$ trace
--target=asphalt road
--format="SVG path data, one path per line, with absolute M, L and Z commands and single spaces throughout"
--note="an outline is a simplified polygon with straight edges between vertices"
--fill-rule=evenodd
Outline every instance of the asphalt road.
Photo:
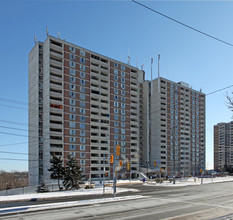
M 223 183 L 219 183 L 196 186 L 180 187 L 179 188 L 173 187 L 169 188 L 165 187 L 136 185 L 126 186 L 132 188 L 136 188 L 140 190 L 140 192 L 134 194 L 145 196 L 140 199 L 124 201 L 113 202 L 101 204 L 95 204 L 91 205 L 57 209 L 20 214 L 0 217 L 0 219 L 49 219 L 83 219 L 87 220 L 92 219 L 132 219 L 137 220 L 145 219 L 149 220 L 160 219 L 206 219 L 233 219 L 233 182 L 227 182 Z M 76 200 L 81 198 L 75 198 Z

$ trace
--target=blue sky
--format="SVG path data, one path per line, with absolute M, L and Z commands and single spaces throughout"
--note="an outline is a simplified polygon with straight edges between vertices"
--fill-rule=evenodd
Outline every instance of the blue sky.
M 46 38 L 46 27 L 48 27 L 49 34 L 55 36 L 60 32 L 61 38 L 91 50 L 127 63 L 128 52 L 131 57 L 131 64 L 140 67 L 143 63 L 147 80 L 150 76 L 150 60 L 154 57 L 154 78 L 157 74 L 157 55 L 160 54 L 160 72 L 162 76 L 176 82 L 183 81 L 189 83 L 191 87 L 199 91 L 200 87 L 205 94 L 233 84 L 233 47 L 221 43 L 195 32 L 143 8 L 130 1 L 58 1 L 52 0 L 22 1 L 1 0 L 0 5 L 0 23 L 1 31 L 0 38 L 1 46 L 0 55 L 1 61 L 0 70 L 1 74 L 0 87 L 0 169 L 9 170 L 27 170 L 27 155 L 19 154 L 6 154 L 1 151 L 8 151 L 28 154 L 27 140 L 27 123 L 28 119 L 27 112 L 28 88 L 28 54 L 34 45 L 34 34 L 38 40 L 43 42 Z M 233 15 L 232 11 L 233 2 L 227 1 L 141 1 L 141 2 L 163 13 L 191 26 L 233 44 L 233 32 L 232 25 Z M 211 168 L 213 161 L 213 125 L 222 122 L 229 122 L 232 118 L 232 114 L 226 104 L 226 93 L 231 94 L 233 87 L 206 97 L 206 130 L 207 166 Z M 8 160 L 3 160 L 3 158 L 16 159 L 22 159 L 26 161 Z M 17 100 L 11 103 L 5 99 Z M 20 143 L 14 146 L 8 144 Z

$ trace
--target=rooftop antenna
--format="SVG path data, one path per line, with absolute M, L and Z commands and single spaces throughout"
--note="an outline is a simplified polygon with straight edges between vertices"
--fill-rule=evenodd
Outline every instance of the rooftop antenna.
M 138 60 L 136 55 L 136 66 L 138 69 Z
M 160 54 L 158 54 L 158 92 L 160 92 L 160 71 L 159 66 L 160 58 Z
M 128 51 L 127 64 L 130 65 L 131 58 L 129 54 L 129 49 Z
M 60 32 L 58 32 L 58 37 L 60 40 Z
M 37 41 L 36 39 L 36 35 L 34 35 L 34 41 L 35 45 Z
M 49 34 L 48 31 L 48 27 L 46 27 L 46 32 L 47 38 Z
M 144 66 L 144 64 L 141 65 L 141 70 L 143 70 Z

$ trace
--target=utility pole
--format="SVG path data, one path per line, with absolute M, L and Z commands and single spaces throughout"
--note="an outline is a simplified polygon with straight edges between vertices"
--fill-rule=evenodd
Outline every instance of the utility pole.
M 115 168 L 116 160 L 116 145 L 114 145 L 114 151 L 113 166 L 113 195 L 115 199 L 116 189 L 116 166 Z
M 103 194 L 105 194 L 105 155 L 104 153 L 103 162 Z

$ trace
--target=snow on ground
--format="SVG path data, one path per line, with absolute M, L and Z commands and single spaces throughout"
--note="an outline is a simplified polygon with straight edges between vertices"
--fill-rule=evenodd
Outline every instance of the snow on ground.
M 0 202 L 4 202 L 30 200 L 44 199 L 49 198 L 62 197 L 79 196 L 88 195 L 92 195 L 103 194 L 103 187 L 97 187 L 99 188 L 87 189 L 83 189 L 67 191 L 50 192 L 42 193 L 34 193 L 28 194 L 14 195 L 4 196 L 0 196 Z M 117 193 L 131 191 L 131 192 L 135 192 L 139 190 L 133 189 L 129 189 L 125 188 L 117 187 Z M 113 192 L 113 188 L 111 187 L 105 187 L 105 194 L 112 194 Z
M 22 201 L 25 200 L 40 200 L 48 198 L 63 197 L 79 196 L 88 195 L 99 195 L 103 194 L 103 188 L 101 185 L 97 185 L 95 188 L 91 189 L 83 189 L 68 191 L 49 192 L 45 193 L 34 193 L 17 195 L 1 196 L 0 197 L 0 202 Z M 183 179 L 176 179 L 176 184 L 173 184 L 173 182 L 165 181 L 162 184 L 158 183 L 156 184 L 154 180 L 151 180 L 144 183 L 145 186 L 150 186 L 152 185 L 156 187 L 157 186 L 172 186 L 176 187 L 177 186 L 182 187 L 193 185 L 201 185 L 201 178 L 187 178 Z M 233 181 L 233 177 L 229 176 L 227 177 L 203 178 L 203 184 L 209 184 L 218 182 Z M 136 192 L 139 190 L 134 189 L 124 188 L 118 185 L 125 184 L 132 184 L 142 182 L 140 181 L 126 181 L 120 180 L 118 181 L 117 182 L 118 186 L 117 187 L 117 193 L 130 191 L 132 192 Z M 107 186 L 106 188 L 105 186 L 105 194 L 113 194 L 113 189 L 111 186 Z
M 195 177 L 196 178 L 191 177 L 193 178 L 176 179 L 175 184 L 172 183 L 174 182 L 165 181 L 162 183 L 157 183 L 156 186 L 175 186 L 173 187 L 179 186 L 177 187 L 186 186 L 197 185 L 206 184 L 210 184 L 220 182 L 233 181 L 233 177 L 232 176 L 228 176 L 226 177 L 221 177 L 207 178 L 203 178 L 203 182 L 202 183 L 201 178 Z M 155 185 L 154 181 L 149 181 L 143 184 L 146 186 L 147 185 Z

